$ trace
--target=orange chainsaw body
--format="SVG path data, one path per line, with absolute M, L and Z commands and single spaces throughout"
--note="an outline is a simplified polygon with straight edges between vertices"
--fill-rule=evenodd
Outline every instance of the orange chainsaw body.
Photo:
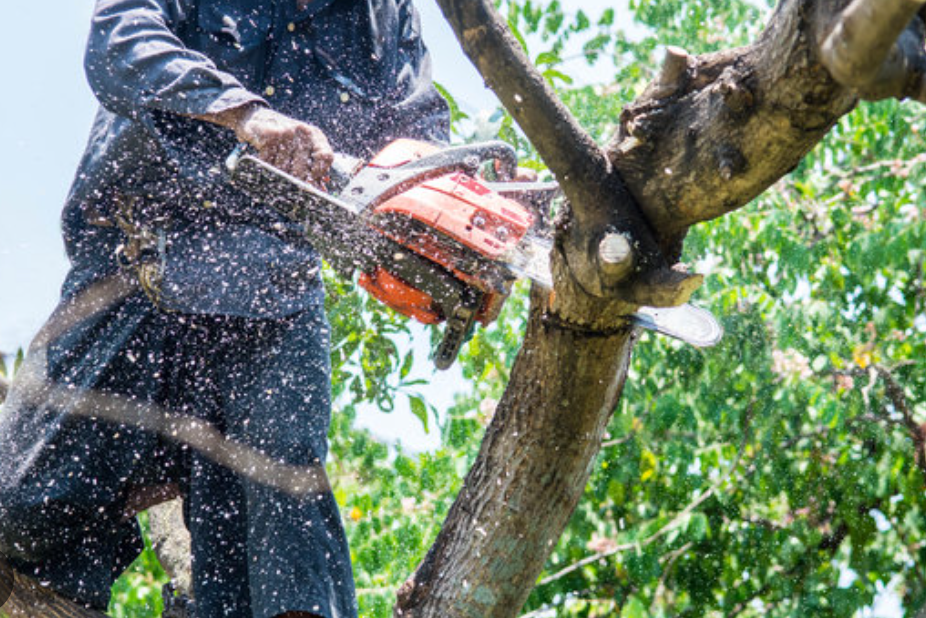
M 463 264 L 497 261 L 516 247 L 534 223 L 534 217 L 530 210 L 518 202 L 501 196 L 470 175 L 454 171 L 417 184 L 376 206 L 367 214 L 373 226 L 406 248 L 440 265 L 466 284 L 477 288 L 484 293 L 482 304 L 476 314 L 476 319 L 486 325 L 496 318 L 510 290 L 511 280 L 502 285 L 481 277 L 478 267 L 464 268 Z M 380 266 L 373 273 L 362 273 L 359 282 L 374 297 L 403 314 L 427 324 L 438 323 L 446 317 L 427 294 L 417 289 L 412 282 L 403 281 L 388 272 L 388 266 Z M 370 167 L 387 169 L 399 166 L 439 150 L 430 144 L 402 139 L 389 145 L 369 163 Z

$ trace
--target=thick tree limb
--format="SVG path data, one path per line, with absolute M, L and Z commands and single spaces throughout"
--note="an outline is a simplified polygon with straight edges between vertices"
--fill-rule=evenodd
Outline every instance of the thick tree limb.
M 750 46 L 698 57 L 680 58 L 680 50 L 671 51 L 660 79 L 622 113 L 619 132 L 608 148 L 610 158 L 636 196 L 645 215 L 657 231 L 662 245 L 678 247 L 691 225 L 732 212 L 748 203 L 797 165 L 802 158 L 857 101 L 856 93 L 832 79 L 818 59 L 816 42 L 831 22 L 833 5 L 811 0 L 782 0 L 759 39 Z
M 533 142 L 567 192 L 573 212 L 557 233 L 557 253 L 554 260 L 555 300 L 535 292 L 525 341 L 504 397 L 463 488 L 428 556 L 397 596 L 396 616 L 506 618 L 516 615 L 579 499 L 626 375 L 633 339 L 614 318 L 627 312 L 618 288 L 602 277 L 601 252 L 620 257 L 620 241 L 601 243 L 608 234 L 630 231 L 635 242 L 640 239 L 627 198 L 631 192 L 642 213 L 643 229 L 655 236 L 655 244 L 673 259 L 690 225 L 737 210 L 789 172 L 857 102 L 857 92 L 834 79 L 819 60 L 819 46 L 845 2 L 782 0 L 761 38 L 750 47 L 696 58 L 672 49 L 657 82 L 622 114 L 620 133 L 607 150 L 614 174 L 530 67 L 487 0 L 437 0 L 469 55 Z M 684 277 L 673 280 L 661 263 L 652 268 L 681 290 L 678 297 L 690 292 Z M 820 546 L 821 551 L 837 548 L 845 536 L 841 532 Z M 650 246 L 636 254 L 648 259 Z
M 542 300 L 536 293 L 523 350 L 513 368 L 511 381 L 484 440 L 480 453 L 428 556 L 399 592 L 395 615 L 404 617 L 477 618 L 503 618 L 517 615 L 582 494 L 607 425 L 623 385 L 633 338 L 629 330 L 603 335 L 563 329 L 549 324 Z
M 630 312 L 633 304 L 675 305 L 684 303 L 701 280 L 682 273 L 671 274 L 658 246 L 653 232 L 621 177 L 595 142 L 579 125 L 527 57 L 490 0 L 437 0 L 464 50 L 535 147 L 556 178 L 570 202 L 571 212 L 558 244 L 557 256 L 565 261 L 569 268 L 559 270 L 560 275 L 574 278 L 584 292 L 596 297 L 624 299 L 625 305 L 614 304 L 601 314 L 620 317 Z M 621 234 L 629 237 L 632 256 L 623 256 L 618 266 L 612 256 L 601 254 L 602 240 L 609 234 Z M 582 321 L 581 311 L 575 311 L 568 303 L 555 308 L 569 320 Z M 645 273 L 635 281 L 624 283 L 633 272 Z
M 530 61 L 490 1 L 472 0 L 465 2 L 449 0 L 437 0 L 443 12 L 452 26 L 464 50 L 491 88 L 516 120 L 547 165 L 557 176 L 564 189 L 568 187 L 576 191 L 594 191 L 594 187 L 608 172 L 608 164 L 594 140 L 578 123 Z M 584 209 L 575 213 L 578 218 L 584 217 Z
M 924 0 L 855 0 L 838 15 L 831 29 L 821 45 L 820 56 L 822 62 L 837 81 L 858 91 L 862 97 L 871 100 L 892 97 L 902 98 L 910 96 L 926 102 L 926 84 L 924 78 L 926 63 L 923 47 L 922 22 L 914 17 L 924 4 Z

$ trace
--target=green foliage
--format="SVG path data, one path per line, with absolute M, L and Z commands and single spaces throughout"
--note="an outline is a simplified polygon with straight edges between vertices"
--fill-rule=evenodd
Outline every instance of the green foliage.
M 163 609 L 162 586 L 170 580 L 161 567 L 152 549 L 148 533 L 148 522 L 147 513 L 141 513 L 138 518 L 143 534 L 145 548 L 143 552 L 113 586 L 108 615 L 114 618 L 148 618 L 152 616 L 159 616 Z
M 327 290 L 326 311 L 331 327 L 332 395 L 335 400 L 347 401 L 351 407 L 368 402 L 383 411 L 390 412 L 395 408 L 397 395 L 415 395 L 409 390 L 421 383 L 408 378 L 414 361 L 411 350 L 402 351 L 399 340 L 410 333 L 407 320 L 395 312 L 383 308 L 381 304 L 351 283 L 338 278 L 331 270 L 325 269 L 325 281 Z M 421 409 L 420 405 L 414 404 L 418 413 Z
M 460 485 L 461 454 L 448 450 L 415 456 L 388 448 L 367 433 L 352 428 L 353 414 L 342 413 L 335 416 L 331 437 L 332 457 L 328 468 L 345 523 L 351 550 L 361 612 L 364 617 L 391 617 L 396 590 L 411 574 L 433 541 Z
M 631 376 L 585 496 L 527 607 L 548 610 L 550 616 L 850 616 L 873 601 L 879 586 L 894 582 L 911 616 L 926 602 L 926 581 L 919 566 L 926 558 L 924 526 L 926 469 L 917 465 L 913 438 L 926 413 L 926 303 L 923 274 L 926 263 L 926 212 L 924 205 L 923 112 L 894 102 L 863 106 L 843 121 L 791 176 L 742 212 L 694 229 L 686 242 L 685 260 L 710 275 L 698 299 L 723 319 L 727 337 L 717 349 L 700 351 L 647 335 L 637 347 Z M 630 48 L 617 39 L 614 48 L 636 56 L 618 72 L 619 85 L 580 88 L 562 94 L 571 108 L 599 138 L 612 131 L 620 103 L 632 98 L 654 69 L 653 42 L 676 44 L 698 53 L 740 43 L 754 33 L 756 10 L 745 3 L 682 3 L 634 2 L 637 19 L 653 30 Z M 718 23 L 722 41 L 702 24 Z M 492 390 L 482 379 L 478 391 Z

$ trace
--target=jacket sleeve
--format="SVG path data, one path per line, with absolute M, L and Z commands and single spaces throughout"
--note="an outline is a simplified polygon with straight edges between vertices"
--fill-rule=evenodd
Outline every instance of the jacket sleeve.
M 435 88 L 432 79 L 432 69 L 430 56 L 421 36 L 420 18 L 411 0 L 398 0 L 398 24 L 399 32 L 397 68 L 399 72 L 397 80 L 404 100 L 399 104 L 399 117 L 405 119 L 407 126 L 400 130 L 400 135 L 442 142 L 449 142 L 450 117 L 448 105 Z
M 176 32 L 187 17 L 184 0 L 97 0 L 85 58 L 85 68 L 91 88 L 103 106 L 114 113 L 132 119 L 144 118 L 146 111 L 161 111 L 189 116 L 216 113 L 252 102 L 263 102 L 262 98 L 246 90 L 232 75 L 222 71 L 206 56 L 185 46 Z

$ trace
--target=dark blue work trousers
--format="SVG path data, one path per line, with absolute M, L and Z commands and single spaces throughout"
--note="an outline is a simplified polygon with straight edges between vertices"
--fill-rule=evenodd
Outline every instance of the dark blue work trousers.
M 193 539 L 194 581 L 198 618 L 266 618 L 297 609 L 330 618 L 354 617 L 357 611 L 348 549 L 336 504 L 330 490 L 294 494 L 248 477 L 249 459 L 222 463 L 168 434 L 139 429 L 134 422 L 117 422 L 66 409 L 85 395 L 104 394 L 138 406 L 204 420 L 229 439 L 283 465 L 320 469 L 325 459 L 330 415 L 328 324 L 320 305 L 279 320 L 179 314 L 159 311 L 141 293 L 133 293 L 69 327 L 40 354 L 32 354 L 17 382 L 34 373 L 73 398 L 42 403 L 17 401 L 16 386 L 0 418 L 0 549 L 13 566 L 71 597 L 102 609 L 107 605 L 112 582 L 142 550 L 136 519 L 126 513 L 128 500 L 141 489 L 175 484 L 185 496 L 186 518 Z

